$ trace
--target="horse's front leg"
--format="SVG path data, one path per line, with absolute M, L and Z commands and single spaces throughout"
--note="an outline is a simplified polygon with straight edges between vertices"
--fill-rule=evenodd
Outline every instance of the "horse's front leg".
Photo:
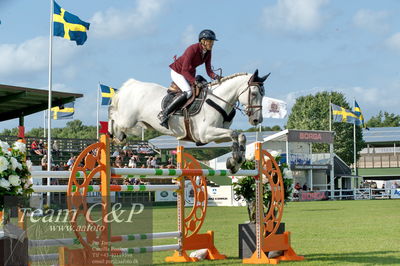
M 201 142 L 208 143 L 212 141 L 219 142 L 226 142 L 230 140 L 232 141 L 232 157 L 228 158 L 226 164 L 227 169 L 231 170 L 232 173 L 236 173 L 240 168 L 245 159 L 246 142 L 246 138 L 244 134 L 229 129 L 210 127 L 202 135 Z

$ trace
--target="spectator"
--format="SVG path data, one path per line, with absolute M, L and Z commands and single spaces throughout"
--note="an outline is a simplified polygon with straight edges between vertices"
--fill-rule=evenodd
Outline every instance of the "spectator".
M 149 156 L 146 162 L 146 164 L 147 168 L 151 168 L 151 166 L 152 156 Z
M 117 158 L 116 158 L 114 163 L 115 167 L 119 168 L 123 168 L 122 166 L 123 162 L 121 156 L 117 156 Z
M 137 158 L 135 155 L 131 155 L 133 156 L 129 159 L 128 166 L 128 167 L 132 168 L 136 168 L 137 166 L 137 162 L 136 164 Z
M 45 146 L 43 142 L 44 141 L 40 139 L 38 145 L 38 149 L 40 150 L 42 154 L 46 154 L 46 151 Z
M 59 141 L 55 140 L 54 141 L 52 148 L 53 153 L 57 156 L 59 156 L 60 151 L 59 148 L 58 142 Z
M 119 156 L 120 156 L 120 154 L 119 150 L 115 150 L 111 156 L 111 157 L 116 158 Z
M 151 169 L 152 168 L 157 168 L 157 157 L 155 156 L 153 157 L 152 158 L 150 162 Z
M 35 139 L 31 144 L 31 148 L 32 152 L 39 155 L 43 155 L 42 151 L 39 150 L 38 144 Z
M 47 170 L 47 155 L 43 155 L 42 160 L 41 158 L 41 162 L 42 170 Z
M 76 156 L 71 155 L 70 159 L 67 161 L 67 166 L 69 169 L 70 170 L 75 162 L 76 158 Z
M 308 189 L 307 183 L 303 183 L 305 184 L 303 185 L 302 190 L 307 191 Z

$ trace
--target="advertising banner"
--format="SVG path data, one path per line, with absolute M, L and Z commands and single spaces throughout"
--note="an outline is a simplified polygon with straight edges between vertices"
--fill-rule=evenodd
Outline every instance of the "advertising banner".
M 400 189 L 391 189 L 391 198 L 400 198 Z
M 328 192 L 326 191 L 318 191 L 314 192 L 300 192 L 299 195 L 299 200 L 302 201 L 312 201 L 327 200 L 328 198 Z

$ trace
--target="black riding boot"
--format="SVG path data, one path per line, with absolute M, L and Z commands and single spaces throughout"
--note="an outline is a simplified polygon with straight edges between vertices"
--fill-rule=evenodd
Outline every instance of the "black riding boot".
M 161 125 L 166 128 L 169 129 L 168 123 L 169 117 L 169 115 L 179 108 L 180 107 L 186 102 L 187 98 L 187 94 L 185 92 L 179 95 L 175 98 L 173 100 L 159 115 L 159 117 L 161 121 L 160 125 Z

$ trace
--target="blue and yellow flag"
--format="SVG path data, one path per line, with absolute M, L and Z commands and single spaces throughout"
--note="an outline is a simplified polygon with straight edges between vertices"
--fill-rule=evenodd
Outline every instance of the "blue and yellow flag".
M 89 30 L 90 23 L 84 22 L 78 17 L 66 11 L 62 8 L 54 1 L 54 11 L 53 15 L 54 27 L 54 36 L 59 36 L 72 41 L 75 41 L 77 45 L 83 45 L 87 39 L 87 35 L 86 31 Z
M 102 98 L 102 102 L 101 105 L 109 105 L 111 103 L 111 99 L 114 95 L 117 90 L 111 87 L 104 85 L 100 84 L 101 94 Z
M 353 110 L 356 115 L 358 115 L 359 119 L 361 122 L 361 126 L 365 128 L 366 128 L 366 126 L 363 115 L 359 106 L 357 102 L 355 100 L 355 105 Z
M 62 119 L 72 119 L 74 114 L 74 102 L 70 102 L 63 105 L 51 108 L 52 114 L 53 119 L 57 120 Z
M 331 104 L 333 117 L 333 121 L 336 122 L 342 122 L 354 124 L 359 125 L 361 125 L 361 121 L 359 117 L 356 113 L 352 111 L 336 105 L 335 104 Z

